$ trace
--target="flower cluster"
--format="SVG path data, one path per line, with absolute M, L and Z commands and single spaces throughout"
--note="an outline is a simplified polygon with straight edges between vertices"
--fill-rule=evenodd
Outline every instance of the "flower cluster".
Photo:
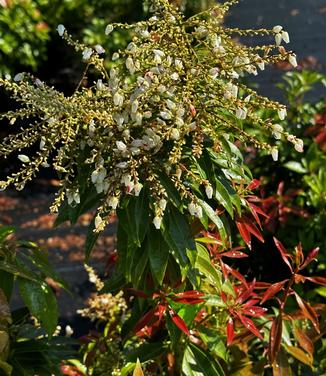
M 58 33 L 81 54 L 82 60 L 87 64 L 85 76 L 91 66 L 100 75 L 91 87 L 83 88 L 79 84 L 74 94 L 68 97 L 28 74 L 18 74 L 13 81 L 0 79 L 0 83 L 25 107 L 15 111 L 2 114 L 0 118 L 8 118 L 11 123 L 30 118 L 30 127 L 24 127 L 21 132 L 5 139 L 0 146 L 0 155 L 6 156 L 39 143 L 39 149 L 34 157 L 18 154 L 23 168 L 0 183 L 0 188 L 4 189 L 12 183 L 21 190 L 41 167 L 53 166 L 61 178 L 61 186 L 52 209 L 56 211 L 66 198 L 69 205 L 77 207 L 92 190 L 98 195 L 99 208 L 95 219 L 96 231 L 103 230 L 111 213 L 120 205 L 123 198 L 128 195 L 138 196 L 145 187 L 150 192 L 154 226 L 159 230 L 169 196 L 158 175 L 163 171 L 180 194 L 191 215 L 201 218 L 202 210 L 194 185 L 204 190 L 209 200 L 214 195 L 214 184 L 202 176 L 194 167 L 194 157 L 200 158 L 207 143 L 220 160 L 229 161 L 231 152 L 225 145 L 225 140 L 247 142 L 268 152 L 277 160 L 277 147 L 253 137 L 255 127 L 263 128 L 277 139 L 284 137 L 294 144 L 296 150 L 302 151 L 302 141 L 287 133 L 280 125 L 259 116 L 259 109 L 267 108 L 278 113 L 281 121 L 286 117 L 286 107 L 261 96 L 241 83 L 241 78 L 248 74 L 255 75 L 268 64 L 286 60 L 296 67 L 295 55 L 280 46 L 282 40 L 289 42 L 288 34 L 278 25 L 274 29 L 248 30 L 230 29 L 223 26 L 222 21 L 226 13 L 235 0 L 214 7 L 188 19 L 166 0 L 153 0 L 151 4 L 152 18 L 132 25 L 118 24 L 107 25 L 105 32 L 109 36 L 115 27 L 130 30 L 131 40 L 127 48 L 111 55 L 111 69 L 106 72 L 101 55 L 106 51 L 99 45 L 92 47 L 75 42 L 62 24 L 57 27 Z M 252 47 L 241 45 L 234 41 L 233 35 L 275 35 L 275 44 Z M 231 175 L 225 172 L 225 178 L 230 180 Z

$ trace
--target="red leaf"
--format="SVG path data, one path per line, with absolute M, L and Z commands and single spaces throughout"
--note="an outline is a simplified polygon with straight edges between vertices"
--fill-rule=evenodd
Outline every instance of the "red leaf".
M 253 190 L 259 187 L 261 183 L 260 180 L 256 179 L 253 179 L 248 186 L 248 190 Z
M 223 263 L 223 267 L 227 274 L 231 274 L 240 281 L 246 286 L 247 286 L 247 282 L 245 278 L 241 273 L 227 265 L 228 264 Z
M 134 328 L 134 330 L 136 333 L 140 331 L 140 330 L 151 322 L 154 317 L 155 310 L 153 309 L 152 309 L 146 313 L 136 324 Z
M 264 243 L 264 239 L 261 233 L 254 223 L 251 221 L 249 220 L 245 222 L 245 225 L 248 231 L 252 234 L 258 239 L 262 242 Z
M 288 280 L 286 280 L 279 282 L 275 283 L 269 287 L 266 291 L 263 296 L 260 304 L 262 304 L 266 301 L 273 297 L 275 295 L 282 289 L 284 285 Z
M 283 260 L 287 265 L 290 269 L 292 273 L 293 271 L 293 269 L 288 259 L 291 259 L 291 255 L 289 255 L 285 248 L 279 240 L 274 237 L 274 242 L 276 246 L 280 253 Z
M 300 266 L 300 270 L 301 270 L 307 267 L 312 261 L 316 259 L 319 251 L 319 247 L 318 247 L 316 248 L 315 248 L 311 251 L 310 251 L 305 260 Z
M 230 251 L 228 251 L 221 254 L 222 257 L 237 258 L 244 258 L 249 256 L 245 253 L 240 251 L 232 250 Z
M 241 236 L 247 245 L 248 245 L 249 249 L 251 249 L 251 237 L 250 233 L 245 225 L 245 224 L 240 221 L 236 221 L 236 224 Z
M 315 277 L 304 277 L 305 279 L 317 284 L 319 284 L 325 286 L 326 286 L 326 278 L 324 277 L 317 276 Z
M 269 340 L 269 350 L 268 348 L 270 362 L 273 363 L 280 349 L 282 338 L 282 322 L 283 322 L 282 318 L 282 314 L 280 314 L 275 318 L 274 317 L 273 322 L 271 328 Z
M 301 243 L 300 243 L 295 247 L 296 257 L 296 265 L 301 265 L 304 259 L 304 257 Z
M 188 328 L 186 324 L 183 319 L 179 316 L 177 314 L 171 307 L 168 312 L 171 318 L 175 325 L 188 336 L 190 336 L 190 333 Z
M 255 286 L 255 282 L 254 282 L 250 284 L 248 288 L 247 288 L 237 297 L 236 302 L 241 304 L 245 301 L 250 297 L 253 295 L 253 291 Z
M 254 324 L 252 320 L 244 316 L 239 313 L 237 313 L 237 316 L 240 320 L 246 329 L 247 329 L 253 333 L 254 335 L 263 340 L 263 338 L 261 334 Z
M 227 324 L 227 346 L 230 346 L 232 344 L 234 337 L 234 323 L 232 318 L 230 317 Z
M 258 317 L 258 318 L 263 316 L 266 314 L 267 310 L 268 309 L 260 307 L 254 306 L 250 307 L 243 307 L 242 309 L 242 313 L 246 314 L 246 315 L 254 317 Z
M 194 290 L 190 291 L 187 291 L 182 293 L 176 294 L 172 297 L 171 298 L 173 301 L 178 302 L 184 304 L 191 304 L 191 305 L 203 303 L 205 302 L 205 300 L 201 299 L 205 294 L 202 293 Z
M 319 334 L 320 332 L 319 328 L 318 317 L 316 311 L 305 301 L 296 293 L 294 293 L 295 295 L 296 300 L 304 316 L 311 321 L 315 329 Z
M 254 217 L 260 228 L 262 228 L 262 226 L 259 218 L 258 213 L 266 217 L 266 218 L 270 218 L 269 217 L 262 209 L 255 205 L 250 202 L 247 202 L 251 210 L 252 214 Z

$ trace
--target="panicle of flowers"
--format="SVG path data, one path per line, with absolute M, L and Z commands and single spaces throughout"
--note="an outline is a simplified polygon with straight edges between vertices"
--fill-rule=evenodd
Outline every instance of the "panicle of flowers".
M 152 0 L 150 9 L 155 14 L 147 20 L 131 24 L 109 24 L 104 31 L 109 39 L 114 29 L 130 30 L 131 40 L 126 49 L 116 52 L 111 56 L 112 68 L 108 71 L 104 68 L 103 49 L 100 45 L 86 46 L 73 40 L 63 25 L 57 27 L 59 35 L 81 55 L 81 60 L 98 72 L 98 79 L 89 87 L 83 88 L 84 75 L 74 94 L 67 96 L 28 74 L 18 74 L 14 80 L 0 79 L 0 83 L 24 107 L 0 115 L 0 119 L 7 119 L 11 122 L 29 119 L 31 126 L 22 128 L 20 133 L 8 136 L 0 146 L 0 155 L 5 157 L 14 152 L 22 163 L 22 168 L 0 183 L 0 190 L 12 184 L 19 190 L 42 168 L 52 165 L 61 178 L 61 185 L 52 208 L 54 213 L 65 200 L 72 206 L 80 205 L 94 191 L 100 203 L 95 219 L 95 231 L 101 231 L 109 221 L 109 217 L 120 205 L 123 198 L 129 195 L 139 196 L 146 186 L 154 200 L 152 207 L 154 227 L 160 228 L 169 196 L 164 193 L 159 174 L 164 171 L 179 192 L 190 214 L 201 218 L 202 208 L 188 181 L 197 181 L 209 200 L 214 194 L 213 183 L 202 179 L 192 172 L 193 157 L 201 157 L 205 140 L 211 140 L 221 159 L 228 159 L 228 151 L 220 140 L 232 134 L 233 138 L 266 150 L 277 158 L 277 146 L 256 139 L 249 130 L 256 127 L 263 128 L 277 139 L 283 136 L 293 143 L 296 150 L 303 151 L 302 141 L 285 132 L 281 126 L 259 117 L 258 110 L 264 107 L 276 112 L 282 122 L 286 115 L 285 106 L 261 96 L 240 82 L 241 77 L 250 74 L 255 75 L 268 64 L 286 60 L 296 66 L 295 54 L 286 51 L 280 41 L 289 42 L 289 35 L 279 25 L 272 29 L 244 30 L 227 28 L 221 23 L 229 8 L 236 0 L 229 1 L 187 19 L 168 0 Z M 275 44 L 249 48 L 234 41 L 234 35 L 271 35 L 275 37 Z M 21 151 L 36 144 L 40 144 L 34 155 L 24 155 Z

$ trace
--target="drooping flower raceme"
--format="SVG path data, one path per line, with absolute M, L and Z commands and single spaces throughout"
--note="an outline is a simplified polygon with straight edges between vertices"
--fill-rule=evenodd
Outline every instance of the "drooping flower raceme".
M 203 200 L 219 199 L 215 194 L 215 182 L 204 172 L 201 164 L 208 158 L 215 163 L 225 181 L 229 181 L 235 191 L 250 179 L 240 161 L 233 141 L 239 140 L 265 150 L 277 160 L 277 147 L 254 137 L 253 128 L 258 127 L 266 130 L 266 141 L 271 133 L 278 139 L 282 137 L 288 138 L 298 152 L 303 150 L 303 142 L 288 134 L 281 126 L 259 116 L 257 111 L 262 108 L 277 112 L 281 121 L 286 117 L 286 110 L 284 106 L 259 95 L 241 83 L 241 77 L 250 74 L 255 75 L 268 64 L 287 60 L 296 65 L 296 56 L 279 46 L 282 41 L 289 42 L 288 34 L 279 25 L 271 30 L 242 30 L 225 28 L 221 22 L 230 5 L 236 1 L 228 2 L 187 19 L 166 0 L 153 0 L 151 8 L 155 15 L 147 20 L 132 25 L 109 24 L 104 32 L 109 36 L 115 28 L 130 30 L 131 40 L 127 48 L 111 55 L 112 68 L 106 72 L 101 56 L 105 49 L 99 45 L 85 46 L 75 42 L 62 24 L 58 26 L 58 33 L 81 54 L 82 60 L 97 70 L 99 77 L 93 85 L 87 88 L 78 87 L 75 93 L 68 97 L 28 74 L 21 74 L 13 81 L 0 78 L 0 82 L 24 107 L 15 111 L 2 114 L 0 118 L 7 118 L 12 122 L 30 118 L 30 126 L 23 129 L 21 133 L 7 137 L 0 146 L 0 155 L 5 156 L 15 152 L 23 163 L 21 170 L 0 182 L 2 190 L 12 183 L 20 190 L 42 167 L 53 166 L 61 180 L 61 186 L 52 208 L 55 212 L 66 199 L 72 206 L 81 204 L 92 195 L 97 195 L 98 209 L 95 219 L 96 230 L 103 230 L 111 212 L 118 208 L 124 198 L 129 195 L 140 196 L 145 188 L 150 197 L 153 225 L 159 229 L 173 189 L 178 192 L 190 214 L 199 218 L 203 217 Z M 275 46 L 247 47 L 234 41 L 233 35 L 245 36 L 256 34 L 276 36 Z M 21 154 L 21 150 L 37 143 L 41 146 L 33 157 Z

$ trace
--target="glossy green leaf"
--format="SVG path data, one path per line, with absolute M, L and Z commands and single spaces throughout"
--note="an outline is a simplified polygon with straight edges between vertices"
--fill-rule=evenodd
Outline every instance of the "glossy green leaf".
M 197 257 L 195 265 L 195 267 L 204 277 L 208 279 L 210 283 L 221 291 L 222 287 L 221 281 L 222 279 L 222 275 L 220 271 L 219 271 L 212 265 L 208 252 L 205 247 L 200 244 L 197 243 Z
M 198 200 L 203 209 L 210 219 L 216 226 L 223 240 L 226 240 L 227 238 L 227 233 L 223 223 L 219 216 L 216 213 L 212 208 L 212 207 L 202 200 Z
M 233 208 L 231 198 L 228 191 L 227 190 L 223 184 L 217 179 L 215 181 L 215 186 L 216 190 L 215 193 L 215 197 L 220 204 L 225 208 L 232 218 L 233 218 Z
M 189 224 L 186 219 L 185 215 L 179 212 L 179 210 L 172 206 L 170 206 L 167 213 L 164 218 L 163 223 L 163 236 L 167 244 L 168 244 L 173 255 L 181 267 L 187 267 L 189 264 L 189 259 L 192 264 L 195 262 L 195 251 L 196 247 L 191 232 Z
M 166 270 L 168 262 L 169 256 L 169 247 L 162 236 L 161 232 L 152 227 L 148 233 L 147 242 L 148 251 L 151 271 L 156 281 L 159 285 L 162 285 Z
M 189 344 L 186 349 L 184 355 L 182 365 L 182 374 L 186 376 L 224 376 L 225 374 L 223 369 L 220 364 L 216 362 L 216 361 L 207 351 L 205 352 L 201 349 L 193 344 Z
M 22 298 L 24 302 L 29 309 L 32 314 L 40 321 L 42 325 L 50 336 L 52 335 L 56 328 L 58 320 L 58 311 L 57 302 L 54 294 L 50 287 L 44 282 L 42 283 L 37 283 L 23 279 L 19 279 L 18 282 L 19 290 Z

